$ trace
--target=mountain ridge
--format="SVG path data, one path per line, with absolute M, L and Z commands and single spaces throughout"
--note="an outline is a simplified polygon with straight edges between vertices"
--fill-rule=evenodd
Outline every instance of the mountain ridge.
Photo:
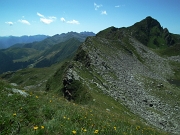
M 179 98 L 180 98 L 179 86 L 173 84 L 168 80 L 177 80 L 180 84 L 179 67 L 180 63 L 172 59 L 171 54 L 169 57 L 165 57 L 158 54 L 154 49 L 161 49 L 166 48 L 167 50 L 175 45 L 179 45 L 177 39 L 174 39 L 174 34 L 168 33 L 171 38 L 167 40 L 166 36 L 164 36 L 166 29 L 162 29 L 157 21 L 147 16 L 147 18 L 139 23 L 148 22 L 135 32 L 139 32 L 143 37 L 147 37 L 147 41 L 132 34 L 130 30 L 136 30 L 138 22 L 131 27 L 125 28 L 120 28 L 110 27 L 100 32 L 94 37 L 88 37 L 85 41 L 79 48 L 71 63 L 65 67 L 64 75 L 63 79 L 70 83 L 64 84 L 54 84 L 55 78 L 62 77 L 58 71 L 47 83 L 46 89 L 50 91 L 55 88 L 64 90 L 63 93 L 67 99 L 71 99 L 76 100 L 77 95 L 73 95 L 77 89 L 68 89 L 69 93 L 65 92 L 66 87 L 71 87 L 71 83 L 73 86 L 73 81 L 79 81 L 87 86 L 90 92 L 91 90 L 96 89 L 113 98 L 120 103 L 128 107 L 133 112 L 138 115 L 149 123 L 161 129 L 174 134 L 180 134 L 180 121 L 179 116 L 180 102 Z M 163 43 L 166 45 L 158 45 L 150 41 L 157 38 L 158 44 Z M 152 32 L 159 34 L 160 35 L 152 35 Z M 178 59 L 178 55 L 173 58 Z M 144 30 L 145 26 L 148 28 Z M 79 95 L 83 98 L 83 95 Z
M 89 108 L 95 105 L 99 105 L 98 109 L 105 105 L 106 108 L 98 111 L 100 112 L 104 112 L 111 115 L 115 113 L 123 115 L 128 115 L 128 119 L 132 119 L 127 122 L 126 118 L 117 120 L 126 122 L 128 124 L 118 125 L 119 129 L 128 128 L 117 133 L 110 130 L 109 134 L 123 134 L 127 131 L 127 134 L 158 134 L 155 130 L 152 132 L 147 131 L 136 125 L 135 120 L 139 119 L 144 126 L 147 125 L 162 131 L 161 134 L 176 134 L 180 134 L 180 112 L 180 86 L 175 84 L 180 83 L 180 58 L 178 50 L 175 52 L 168 52 L 169 49 L 172 50 L 179 48 L 179 36 L 168 32 L 167 29 L 162 29 L 158 21 L 150 17 L 148 17 L 133 25 L 134 26 L 120 28 L 110 27 L 101 31 L 94 36 L 87 37 L 83 43 L 81 43 L 76 52 L 70 59 L 64 61 L 64 63 L 57 63 L 47 68 L 42 68 L 41 80 L 38 80 L 41 69 L 29 68 L 12 73 L 10 72 L 2 74 L 1 78 L 5 79 L 12 83 L 16 83 L 27 89 L 27 91 L 32 90 L 38 91 L 40 88 L 44 90 L 48 93 L 55 93 L 57 97 L 61 96 L 70 101 L 68 104 L 72 102 L 75 107 Z M 54 45 L 50 50 L 50 52 L 44 52 L 48 58 L 53 55 L 55 50 L 65 43 L 65 42 Z M 78 118 L 72 118 L 73 122 L 80 124 L 82 129 L 82 126 L 89 120 L 85 120 L 78 114 Z M 105 102 L 111 100 L 105 100 L 102 96 L 113 99 L 113 101 L 117 104 L 112 106 L 112 102 Z M 50 124 L 56 124 L 53 116 L 58 116 L 52 114 Z M 58 114 L 63 114 L 62 119 L 70 116 L 70 115 L 63 112 Z M 124 107 L 120 112 L 116 112 L 114 108 L 118 109 L 119 106 Z M 61 47 L 58 52 L 62 57 Z M 92 130 L 92 122 L 90 122 L 90 127 Z M 99 130 L 102 134 L 106 134 L 103 131 Z M 130 128 L 135 124 L 136 128 Z M 137 119 L 135 118 L 133 114 L 137 115 Z M 52 97 L 49 102 L 52 104 Z M 93 126 L 96 126 L 95 119 Z M 53 109 L 48 112 L 54 112 Z M 86 114 L 85 118 L 90 116 Z M 61 57 L 53 57 L 57 59 Z M 47 75 L 44 71 L 48 71 Z M 103 113 L 99 113 L 100 117 Z M 102 129 L 102 125 L 98 128 Z M 56 129 L 55 125 L 52 129 Z M 37 74 L 32 74 L 33 71 Z M 76 39 L 69 39 L 73 41 Z M 104 122 L 102 119 L 101 124 Z M 40 87 L 45 86 L 45 88 Z
M 129 35 L 135 38 L 141 42 L 143 44 L 148 47 L 156 49 L 159 48 L 166 48 L 180 42 L 180 35 L 169 33 L 168 29 L 166 28 L 163 29 L 160 23 L 155 19 L 149 16 L 139 22 L 137 22 L 133 25 L 129 27 L 116 28 L 114 27 L 113 26 L 106 29 L 97 33 L 97 36 L 114 39 L 122 38 L 125 35 Z

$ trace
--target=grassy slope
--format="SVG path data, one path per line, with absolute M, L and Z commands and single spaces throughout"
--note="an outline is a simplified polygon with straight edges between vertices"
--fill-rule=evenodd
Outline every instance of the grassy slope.
M 81 43 L 80 41 L 74 38 L 72 38 L 66 41 L 55 45 L 49 49 L 44 52 L 41 56 L 44 57 L 39 61 L 37 62 L 39 63 L 36 63 L 35 67 L 46 67 L 51 65 L 57 62 L 60 62 L 67 58 L 72 57 Z
M 20 70 L 19 70 L 15 72 L 8 72 L 0 75 L 1 78 L 6 80 L 11 83 L 15 83 L 22 87 L 23 89 L 26 86 L 34 86 L 39 90 L 44 90 L 45 88 L 46 82 L 49 78 L 49 77 L 53 75 L 57 69 L 62 65 L 60 64 L 55 64 L 50 67 L 42 68 L 27 68 Z
M 24 97 L 18 94 L 16 94 L 4 88 L 11 87 L 0 79 L 0 102 L 2 107 L 0 113 L 1 118 L 0 121 L 0 132 L 2 135 L 7 134 L 24 134 L 28 135 L 37 134 L 42 135 L 47 134 L 52 135 L 59 134 L 61 135 L 68 134 L 66 135 L 73 134 L 72 131 L 76 131 L 77 134 L 94 134 L 95 130 L 100 134 L 113 134 L 111 135 L 128 134 L 139 135 L 144 134 L 148 135 L 153 134 L 165 134 L 151 127 L 147 126 L 136 116 L 128 111 L 128 109 L 123 106 L 115 101 L 111 98 L 106 96 L 99 92 L 94 90 L 90 92 L 94 96 L 94 101 L 90 101 L 87 105 L 83 105 L 77 104 L 71 102 L 67 102 L 64 98 L 60 97 L 57 93 L 52 92 L 36 91 L 26 91 L 29 95 L 28 97 Z M 8 94 L 13 93 L 9 98 Z M 38 129 L 34 128 L 38 127 Z

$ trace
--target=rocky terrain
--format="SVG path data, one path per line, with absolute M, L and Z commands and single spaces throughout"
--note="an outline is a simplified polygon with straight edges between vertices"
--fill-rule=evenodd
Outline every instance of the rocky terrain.
M 159 128 L 174 134 L 180 134 L 180 99 L 179 101 L 180 93 L 180 89 L 178 86 L 170 84 L 169 80 L 175 76 L 174 68 L 171 63 L 174 62 L 179 63 L 179 56 L 163 57 L 145 45 L 140 42 L 135 38 L 124 31 L 123 36 L 119 35 L 120 38 L 114 39 L 101 36 L 91 37 L 87 38 L 85 42 L 81 45 L 75 57 L 71 64 L 73 64 L 66 71 L 66 75 L 65 77 L 72 81 L 73 80 L 80 80 L 84 84 L 85 84 L 91 89 L 97 89 L 104 92 L 103 93 L 112 97 L 120 103 L 123 104 L 131 109 L 131 111 L 138 115 L 147 121 L 147 123 L 151 124 Z

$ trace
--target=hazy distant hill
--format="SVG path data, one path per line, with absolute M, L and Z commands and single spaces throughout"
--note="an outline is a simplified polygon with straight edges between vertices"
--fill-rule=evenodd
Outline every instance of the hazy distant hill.
M 25 44 L 16 44 L 12 46 L 13 48 L 16 47 L 31 48 L 33 48 L 37 50 L 45 50 L 51 47 L 55 44 L 56 44 L 69 40 L 71 38 L 75 38 L 79 40 L 81 42 L 85 41 L 85 39 L 89 36 L 94 36 L 96 35 L 92 32 L 79 32 L 81 33 L 73 32 L 69 32 L 67 33 L 57 34 L 53 36 L 49 37 L 45 39 L 40 42 L 36 42 Z
M 43 35 L 35 35 L 33 36 L 24 36 L 18 37 L 14 36 L 0 37 L 0 49 L 7 48 L 15 44 L 20 43 L 30 43 L 36 41 L 41 41 L 48 37 L 49 36 Z
M 59 43 L 53 46 L 49 49 L 48 49 L 42 53 L 40 57 L 35 64 L 34 67 L 47 67 L 58 62 L 60 62 L 73 55 L 76 51 L 82 42 L 81 43 L 78 39 L 74 38 L 70 38 L 70 39 L 64 42 Z
M 20 68 L 25 68 L 29 65 L 36 67 L 45 67 L 50 66 L 55 63 L 63 60 L 67 58 L 68 57 L 72 56 L 82 42 L 89 36 L 95 36 L 95 34 L 91 32 L 84 32 L 80 33 L 72 32 L 67 32 L 69 33 L 57 34 L 51 37 L 48 37 L 42 41 L 29 43 L 20 43 L 13 45 L 7 49 L 3 49 L 1 50 L 4 55 L 0 58 L 0 59 L 4 59 L 3 56 L 8 56 L 8 57 L 11 61 L 11 66 L 3 62 L 3 66 L 0 65 L 0 73 L 11 70 L 16 70 Z M 2 66 L 3 67 L 7 67 L 2 69 L 4 70 L 1 70 Z

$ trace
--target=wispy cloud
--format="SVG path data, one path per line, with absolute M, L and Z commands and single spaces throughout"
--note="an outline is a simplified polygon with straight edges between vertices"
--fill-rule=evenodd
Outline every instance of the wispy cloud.
M 103 6 L 101 4 L 99 5 L 95 3 L 94 2 L 94 6 L 95 10 L 99 10 L 97 9 Z
M 63 22 L 67 21 L 65 19 L 65 18 L 64 19 L 63 17 L 59 19 Z
M 49 19 L 55 20 L 58 19 L 54 16 L 50 16 Z
M 115 8 L 124 7 L 126 5 L 116 5 Z
M 39 17 L 43 17 L 44 19 L 44 15 L 41 14 L 37 12 L 37 14 Z
M 72 24 L 80 24 L 79 21 L 75 20 L 70 20 L 72 21 L 67 21 L 67 23 Z
M 18 22 L 28 25 L 32 25 L 26 20 L 24 20 L 20 19 L 19 21 L 18 19 Z
M 7 24 L 11 26 L 13 25 L 13 22 L 4 22 Z
M 40 18 L 40 21 L 46 24 L 49 24 L 53 22 L 57 19 L 55 16 L 46 17 L 43 15 L 37 12 L 37 14 Z
M 103 15 L 107 15 L 107 12 L 106 11 L 102 11 L 101 14 Z

